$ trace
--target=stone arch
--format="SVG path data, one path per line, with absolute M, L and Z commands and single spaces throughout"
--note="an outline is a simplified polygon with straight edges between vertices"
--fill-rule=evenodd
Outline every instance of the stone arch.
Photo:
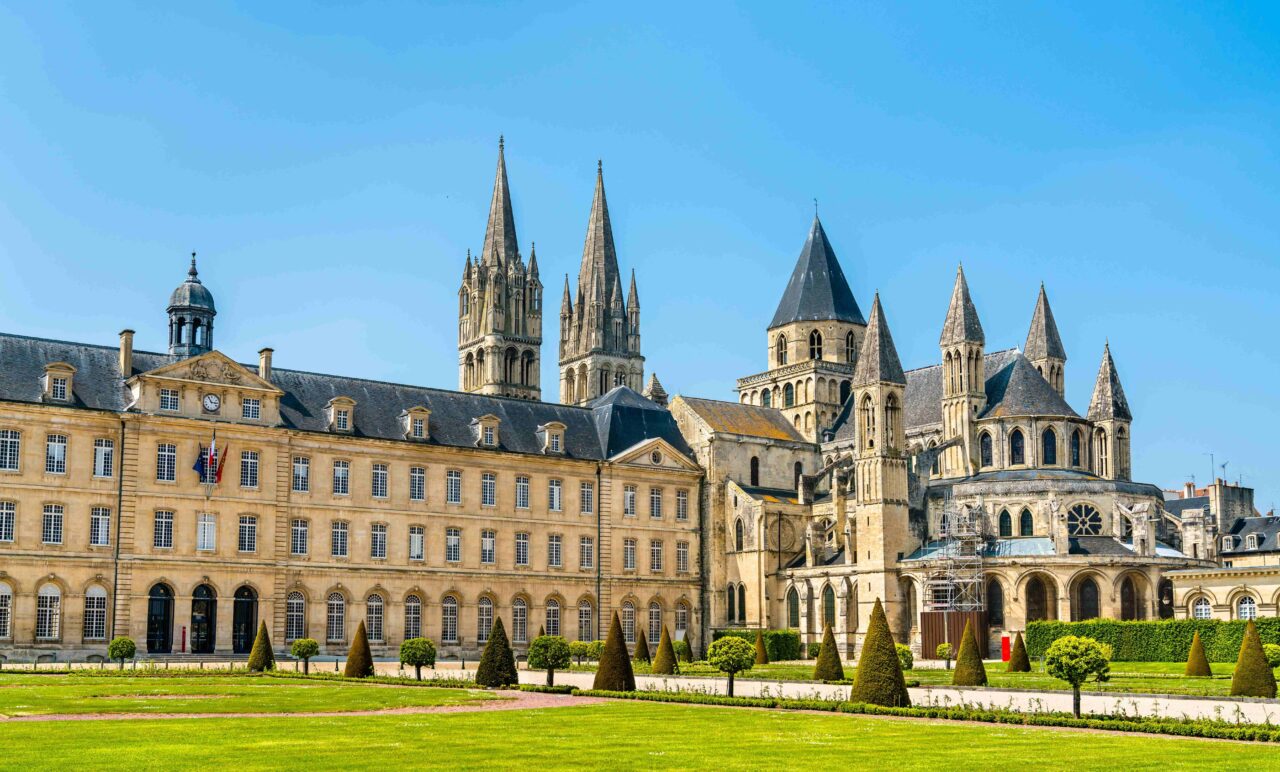
M 1068 581 L 1068 595 L 1072 622 L 1104 617 L 1104 603 L 1103 588 L 1109 586 L 1109 582 L 1101 572 L 1091 568 L 1078 570 Z
M 1015 593 L 1015 600 L 1021 599 L 1024 609 L 1024 622 L 1058 619 L 1059 599 L 1062 591 L 1059 583 L 1053 575 L 1042 570 L 1034 569 L 1022 573 L 1012 585 Z M 1040 590 L 1036 591 L 1038 582 Z

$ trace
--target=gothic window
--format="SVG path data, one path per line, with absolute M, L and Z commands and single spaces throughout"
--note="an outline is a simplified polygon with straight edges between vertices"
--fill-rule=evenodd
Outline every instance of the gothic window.
M 735 520 L 734 529 L 734 542 L 736 551 L 743 551 L 744 547 L 745 529 L 743 519 L 739 518 Z
M 776 352 L 775 356 L 777 365 L 782 366 L 787 364 L 787 341 L 785 335 L 779 334 L 776 340 Z
M 1002 510 L 999 515 L 999 536 L 1003 538 L 1012 536 L 1012 520 L 1008 510 Z
M 1069 536 L 1096 536 L 1101 534 L 1102 526 L 1102 520 L 1100 512 L 1089 504 L 1078 504 L 1070 508 L 1067 520 Z
M 852 331 L 851 331 L 846 334 L 845 340 L 846 352 L 846 362 L 851 363 L 855 362 L 857 352 L 855 348 L 855 337 Z
M 1100 592 L 1096 581 L 1092 578 L 1085 578 L 1080 583 L 1077 590 L 1077 599 L 1075 620 L 1080 621 L 1099 618 L 1100 614 Z
M 1028 508 L 1024 508 L 1021 513 L 1020 517 L 1019 536 L 1033 536 L 1033 517 L 1031 512 Z
M 1010 461 L 1011 465 L 1021 465 L 1025 463 L 1025 444 L 1023 435 L 1020 429 L 1015 429 L 1010 435 L 1009 441 L 1010 451 Z
M 896 395 L 890 394 L 886 397 L 885 404 L 885 423 L 886 447 L 893 447 L 893 441 L 896 435 L 896 428 L 899 422 L 900 409 Z
M 932 463 L 931 470 L 931 475 L 940 475 L 941 463 L 940 465 L 941 453 L 935 455 Z M 930 441 L 929 446 L 930 449 L 936 448 L 937 443 L 933 441 Z
M 798 629 L 800 625 L 800 611 L 799 594 L 794 587 L 788 591 L 786 600 L 787 606 L 787 621 L 788 627 Z
M 809 359 L 821 359 L 823 352 L 823 342 L 821 333 L 817 330 L 813 330 L 810 334 L 809 339 Z
M 833 590 L 830 585 L 826 585 L 822 592 L 822 603 L 823 619 L 824 625 L 829 625 L 835 628 L 835 595 Z
M 841 381 L 839 388 L 839 401 L 841 405 L 848 401 L 851 391 L 851 385 L 850 381 Z
M 1041 461 L 1042 465 L 1057 465 L 1057 455 L 1056 432 L 1051 428 L 1046 428 L 1042 435 L 1042 457 Z
M 798 490 L 800 485 L 800 481 L 803 474 L 803 467 L 802 463 L 797 461 L 794 465 L 793 470 L 793 488 Z
M 739 584 L 737 589 L 738 595 L 738 624 L 746 624 L 746 595 L 745 584 Z
M 734 583 L 729 583 L 727 591 L 727 622 L 732 625 L 736 619 L 736 589 Z
M 1118 427 L 1116 435 L 1117 439 L 1116 458 L 1117 476 L 1121 479 L 1128 479 L 1129 475 L 1129 446 L 1126 433 L 1124 427 Z
M 1027 607 L 1026 618 L 1028 622 L 1049 619 L 1048 592 L 1043 580 L 1039 576 L 1035 576 L 1028 583 L 1026 589 L 1026 603 Z
M 1108 476 L 1107 465 L 1107 438 L 1105 430 L 1099 429 L 1095 432 L 1094 455 L 1095 465 L 1094 472 L 1098 475 L 1104 477 Z
M 772 394 L 770 389 L 766 388 L 761 395 L 761 404 L 765 407 L 772 407 Z
M 1070 443 L 1070 464 L 1073 468 L 1081 466 L 1081 440 L 1080 431 L 1077 429 L 1072 432 Z
M 873 400 L 870 395 L 865 395 L 861 405 L 863 443 L 865 448 L 871 449 L 875 447 L 875 412 Z
M 759 486 L 759 458 L 754 456 L 750 459 L 750 476 L 749 474 L 750 485 L 755 486 Z
M 988 583 L 986 601 L 988 625 L 999 628 L 1004 626 L 1004 606 L 1003 589 L 999 582 L 993 579 Z
M 784 407 L 793 407 L 795 403 L 795 391 L 792 384 L 789 383 L 784 386 L 783 392 L 784 396 Z
M 980 466 L 986 468 L 993 466 L 993 447 L 992 438 L 989 433 L 985 432 L 981 435 L 979 443 L 980 447 Z

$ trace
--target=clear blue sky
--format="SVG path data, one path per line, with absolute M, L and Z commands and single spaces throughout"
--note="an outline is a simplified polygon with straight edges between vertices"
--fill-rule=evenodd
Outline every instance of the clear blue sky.
M 456 388 L 456 291 L 466 248 L 480 249 L 499 133 L 505 134 L 518 231 L 524 253 L 535 240 L 547 294 L 543 393 L 555 398 L 556 314 L 564 272 L 577 272 L 597 160 L 602 157 L 620 262 L 638 271 L 646 360 L 671 392 L 730 399 L 735 378 L 765 368 L 765 330 L 810 223 L 813 198 L 862 307 L 879 288 L 904 366 L 932 364 L 957 261 L 966 268 L 991 349 L 1022 345 L 1040 280 L 1045 280 L 1068 353 L 1067 398 L 1083 413 L 1108 336 L 1134 413 L 1134 476 L 1166 486 L 1209 476 L 1209 451 L 1256 487 L 1264 511 L 1280 490 L 1276 287 L 1280 279 L 1280 5 L 1077 3 L 1086 10 L 1030 4 L 761 5 L 754 10 L 710 3 L 581 6 L 548 12 L 541 5 L 425 8 L 415 4 L 310 7 L 280 2 L 249 4 L 6 3 L 0 9 L 0 330 L 113 345 L 119 328 L 135 328 L 140 349 L 163 348 L 167 293 L 182 280 L 192 248 L 218 301 L 217 347 L 246 362 L 263 344 L 275 347 L 278 366 Z

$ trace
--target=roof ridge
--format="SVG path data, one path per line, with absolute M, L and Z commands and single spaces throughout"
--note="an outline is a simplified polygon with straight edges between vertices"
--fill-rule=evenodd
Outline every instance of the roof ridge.
M 1021 350 L 1016 346 L 994 351 L 988 352 L 984 354 L 984 360 L 1000 354 L 1015 352 L 1021 353 Z M 934 364 L 908 369 L 903 372 L 907 373 L 912 373 L 942 367 L 942 363 L 936 363 Z

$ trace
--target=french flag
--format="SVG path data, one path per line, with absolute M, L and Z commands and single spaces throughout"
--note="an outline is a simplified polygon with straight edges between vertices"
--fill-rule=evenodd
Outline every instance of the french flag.
M 202 445 L 199 446 L 199 452 L 196 460 L 192 468 L 199 473 L 202 483 L 209 482 L 208 477 L 212 475 L 214 483 L 220 483 L 225 462 L 225 453 L 219 459 L 219 452 L 216 442 L 216 431 L 210 445 L 207 449 Z

